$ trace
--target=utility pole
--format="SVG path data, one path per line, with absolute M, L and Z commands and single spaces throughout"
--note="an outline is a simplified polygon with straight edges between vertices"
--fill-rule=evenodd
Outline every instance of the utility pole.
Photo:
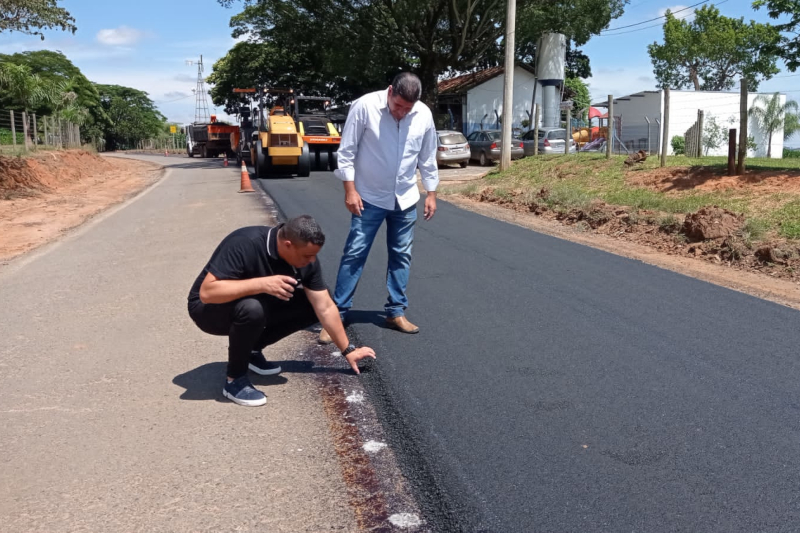
M 736 169 L 737 175 L 744 175 L 746 168 L 746 162 L 745 164 L 747 149 L 748 127 L 748 112 L 747 108 L 748 100 L 748 84 L 746 78 L 740 79 L 740 117 L 739 140 L 738 160 Z
M 516 0 L 507 0 L 507 9 L 506 30 L 504 42 L 505 50 L 504 85 L 504 93 L 502 123 L 502 131 L 500 169 L 501 171 L 510 168 L 511 162 L 510 149 L 511 151 L 511 140 L 513 113 L 513 87 L 515 46 L 514 42 L 515 38 L 515 24 Z
M 614 128 L 613 117 L 613 95 L 608 95 L 607 116 L 607 127 L 606 150 L 606 159 L 610 159 L 613 149 Z
M 662 136 L 660 160 L 660 167 L 666 167 L 666 158 L 668 149 L 669 123 L 670 99 L 670 91 L 669 87 L 664 87 L 664 111 L 662 127 L 663 131 Z

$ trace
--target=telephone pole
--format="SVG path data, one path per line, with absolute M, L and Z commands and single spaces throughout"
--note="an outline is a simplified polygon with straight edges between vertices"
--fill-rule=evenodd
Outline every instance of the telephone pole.
M 510 154 L 511 146 L 513 111 L 513 84 L 515 60 L 515 24 L 516 0 L 507 0 L 507 9 L 506 30 L 504 42 L 505 48 L 504 87 L 504 97 L 503 101 L 501 149 L 500 170 L 504 170 L 509 168 L 511 164 L 511 158 Z

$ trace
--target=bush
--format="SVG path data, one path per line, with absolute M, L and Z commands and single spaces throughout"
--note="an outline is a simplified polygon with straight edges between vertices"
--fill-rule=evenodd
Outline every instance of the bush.
M 783 158 L 800 158 L 800 149 L 795 149 L 783 147 Z
M 12 131 L 5 129 L 0 129 L 0 145 L 12 145 L 14 141 L 13 140 Z M 24 137 L 23 133 L 18 131 L 16 134 L 16 143 L 19 145 L 24 144 Z
M 671 145 L 675 156 L 676 155 L 685 155 L 685 140 L 683 136 L 673 136 L 671 140 Z

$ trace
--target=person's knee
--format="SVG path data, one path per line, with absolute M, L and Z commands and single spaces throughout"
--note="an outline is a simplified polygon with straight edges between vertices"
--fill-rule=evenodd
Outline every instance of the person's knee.
M 363 237 L 354 239 L 345 247 L 343 254 L 343 261 L 356 261 L 364 259 L 368 255 L 369 249 L 371 243 L 367 243 Z
M 258 300 L 254 298 L 244 298 L 236 303 L 234 307 L 234 321 L 239 324 L 258 324 L 263 325 L 265 321 L 266 316 L 263 304 Z

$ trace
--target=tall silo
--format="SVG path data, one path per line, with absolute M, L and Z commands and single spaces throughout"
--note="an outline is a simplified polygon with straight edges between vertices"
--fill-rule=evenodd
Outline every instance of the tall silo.
M 558 127 L 560 120 L 560 92 L 559 88 L 564 82 L 565 76 L 566 42 L 565 34 L 549 33 L 542 36 L 537 47 L 537 79 L 542 87 L 542 127 Z

